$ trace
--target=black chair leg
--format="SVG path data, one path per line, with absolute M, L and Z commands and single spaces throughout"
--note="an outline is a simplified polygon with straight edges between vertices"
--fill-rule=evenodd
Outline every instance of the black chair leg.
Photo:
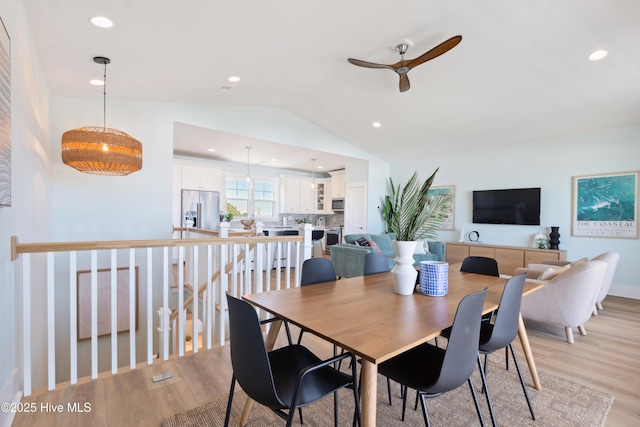
M 507 371 L 509 368 L 509 351 L 507 347 L 505 347 L 505 365 Z
M 386 377 L 387 382 L 387 386 L 388 394 L 389 405 L 392 405 L 391 390 L 391 385 L 390 378 L 388 377 Z
M 333 394 L 334 406 L 334 426 L 337 427 L 338 427 L 338 397 L 337 392 L 336 390 Z
M 535 417 L 534 412 L 532 406 L 522 374 L 513 348 L 513 346 L 510 342 L 509 347 L 509 348 L 512 354 L 513 359 L 516 367 L 522 388 L 525 395 L 530 412 L 533 420 L 535 420 Z
M 228 404 L 227 406 L 225 418 L 224 427 L 228 427 L 229 426 L 230 414 L 231 410 L 235 384 L 236 380 L 234 375 L 232 375 L 232 379 L 231 384 L 228 400 Z
M 353 427 L 359 426 L 358 427 L 362 426 L 359 389 L 360 386 L 357 379 L 357 370 L 355 360 L 355 356 L 352 355 L 350 364 L 351 366 L 353 382 L 353 388 L 355 408 L 354 415 L 353 423 Z
M 420 398 L 423 415 L 425 422 L 425 426 L 430 427 L 430 422 L 426 405 L 426 398 L 423 394 L 418 391 L 417 392 L 417 397 L 419 396 Z
M 482 390 L 485 394 L 490 414 L 493 427 L 496 427 L 496 423 L 495 416 L 489 394 L 487 385 L 485 372 L 483 368 L 479 354 L 478 353 L 477 360 L 478 367 L 480 371 L 482 382 Z M 486 365 L 486 359 L 487 355 L 485 355 L 485 367 Z
M 477 398 L 471 378 L 469 378 L 468 381 L 469 386 L 471 391 L 478 417 L 482 427 L 486 427 L 483 419 L 482 416 Z
M 403 422 L 405 418 L 406 405 L 406 403 L 408 392 L 408 387 L 403 385 L 401 386 L 403 406 L 402 407 L 402 416 L 401 418 Z

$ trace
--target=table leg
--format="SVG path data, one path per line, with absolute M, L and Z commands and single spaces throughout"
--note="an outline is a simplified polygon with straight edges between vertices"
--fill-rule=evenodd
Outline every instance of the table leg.
M 361 399 L 362 403 L 361 407 L 362 413 L 362 423 L 363 427 L 374 427 L 376 424 L 376 413 L 377 391 L 377 365 L 369 361 L 362 359 L 361 395 Z
M 541 390 L 541 386 L 530 345 L 524 323 L 521 315 L 519 315 L 518 334 L 529 368 L 532 378 L 534 386 L 537 390 Z
M 265 341 L 265 345 L 267 352 L 272 350 L 275 345 L 276 340 L 278 336 L 280 328 L 282 324 L 282 320 L 277 320 L 269 324 L 271 325 Z M 247 398 L 239 423 L 239 427 L 243 427 L 247 424 L 254 401 L 250 398 Z

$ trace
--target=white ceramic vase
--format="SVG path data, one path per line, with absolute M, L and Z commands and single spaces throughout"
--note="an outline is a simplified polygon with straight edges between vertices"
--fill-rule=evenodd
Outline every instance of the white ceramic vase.
M 393 283 L 395 292 L 400 295 L 412 295 L 415 289 L 418 272 L 413 266 L 414 260 L 413 255 L 417 241 L 400 241 L 394 240 L 393 243 L 396 253 L 396 257 L 394 260 L 396 264 L 394 268 L 391 270 Z

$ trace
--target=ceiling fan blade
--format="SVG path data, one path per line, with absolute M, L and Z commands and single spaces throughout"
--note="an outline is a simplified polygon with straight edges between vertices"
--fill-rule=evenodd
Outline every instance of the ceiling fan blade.
M 408 61 L 407 67 L 410 69 L 425 62 L 435 58 L 445 53 L 457 45 L 462 40 L 462 36 L 458 35 L 449 39 L 442 43 L 420 56 L 412 60 Z
M 399 85 L 400 92 L 404 92 L 408 91 L 410 87 L 410 83 L 407 74 L 400 74 L 400 78 Z
M 354 65 L 369 68 L 378 68 L 389 69 L 393 70 L 393 67 L 389 65 L 381 64 L 374 63 L 360 60 L 351 58 L 348 58 L 348 62 Z

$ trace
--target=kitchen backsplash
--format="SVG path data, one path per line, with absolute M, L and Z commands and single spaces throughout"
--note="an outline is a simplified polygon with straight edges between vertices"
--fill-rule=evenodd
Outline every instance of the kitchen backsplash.
M 279 217 L 279 222 L 267 221 L 264 222 L 265 227 L 274 226 L 280 226 L 285 225 L 294 227 L 299 223 L 309 223 L 314 226 L 323 225 L 327 227 L 335 227 L 344 225 L 344 214 L 340 213 L 325 215 L 313 214 L 309 215 L 295 214 L 281 214 Z

